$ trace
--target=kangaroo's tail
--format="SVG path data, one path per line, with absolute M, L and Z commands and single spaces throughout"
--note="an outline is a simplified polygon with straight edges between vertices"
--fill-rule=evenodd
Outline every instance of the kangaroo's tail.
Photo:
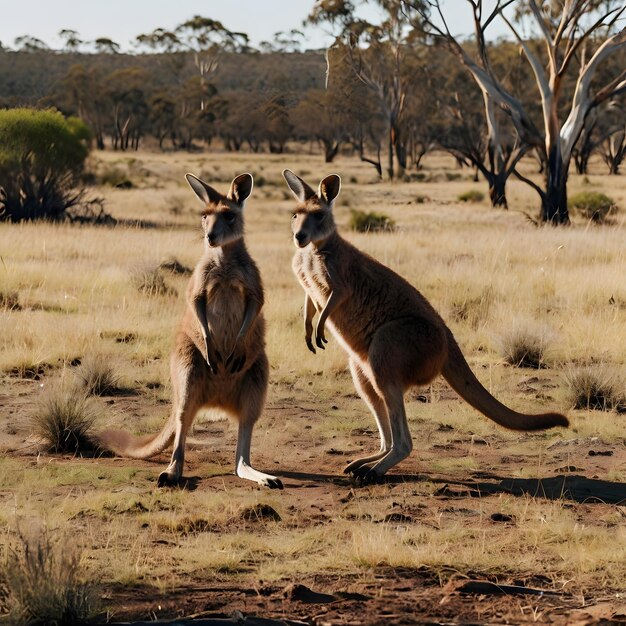
M 488 392 L 473 374 L 451 332 L 447 329 L 448 347 L 448 356 L 441 373 L 455 391 L 473 407 L 500 425 L 510 429 L 525 431 L 546 429 L 557 426 L 567 427 L 569 423 L 567 417 L 559 413 L 525 414 L 514 411 L 501 403 Z
M 174 425 L 173 420 L 169 419 L 167 423 L 161 431 L 155 435 L 151 435 L 135 436 L 123 430 L 106 430 L 98 434 L 96 438 L 99 445 L 103 448 L 121 456 L 142 459 L 151 457 L 161 452 L 169 446 L 173 440 L 174 436 Z

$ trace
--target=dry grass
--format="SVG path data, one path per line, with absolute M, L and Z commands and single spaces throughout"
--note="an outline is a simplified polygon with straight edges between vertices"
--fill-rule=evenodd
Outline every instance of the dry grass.
M 132 176 L 133 189 L 99 188 L 116 219 L 157 224 L 157 228 L 0 224 L 2 293 L 16 294 L 20 308 L 0 307 L 0 376 L 9 391 L 3 396 L 2 433 L 12 427 L 26 439 L 31 431 L 18 420 L 41 391 L 55 386 L 71 363 L 104 353 L 139 392 L 131 399 L 111 398 L 96 422 L 97 428 L 122 426 L 136 433 L 157 432 L 169 411 L 168 355 L 182 311 L 187 274 L 161 264 L 172 259 L 185 268 L 193 268 L 202 251 L 199 210 L 181 178 L 186 170 L 202 174 L 223 192 L 236 174 L 250 170 L 258 182 L 245 210 L 248 247 L 260 268 L 266 290 L 267 348 L 272 370 L 267 411 L 254 432 L 253 461 L 263 469 L 340 473 L 344 463 L 376 446 L 372 417 L 354 393 L 343 350 L 332 339 L 324 353 L 311 355 L 305 348 L 301 318 L 302 292 L 292 274 L 289 222 L 293 201 L 279 174 L 287 166 L 314 185 L 333 170 L 341 173 L 344 184 L 335 215 L 345 237 L 404 276 L 428 298 L 449 323 L 478 377 L 500 400 L 520 411 L 541 411 L 571 407 L 565 378 L 569 369 L 602 361 L 622 381 L 626 375 L 626 262 L 624 217 L 617 212 L 613 226 L 592 227 L 581 217 L 569 229 L 534 228 L 521 212 L 536 213 L 536 197 L 516 180 L 508 188 L 510 211 L 493 210 L 484 203 L 460 203 L 457 198 L 468 186 L 468 172 L 451 181 L 452 162 L 439 155 L 426 160 L 423 181 L 399 184 L 377 183 L 373 169 L 355 160 L 341 159 L 330 168 L 319 158 L 302 155 L 174 155 L 141 153 L 141 168 L 111 153 L 94 155 L 107 167 L 117 167 Z M 70 534 L 81 533 L 87 548 L 87 574 L 107 583 L 144 584 L 161 591 L 192 582 L 230 581 L 255 590 L 260 582 L 325 574 L 373 579 L 382 566 L 428 567 L 444 580 L 451 572 L 519 576 L 538 571 L 581 594 L 602 585 L 611 592 L 623 585 L 626 545 L 620 511 L 608 505 L 580 512 L 569 502 L 505 495 L 474 499 L 460 506 L 435 494 L 442 485 L 428 480 L 356 490 L 340 487 L 325 501 L 316 486 L 269 495 L 231 477 L 236 432 L 227 422 L 199 421 L 198 431 L 208 446 L 192 454 L 188 472 L 203 479 L 197 491 L 154 491 L 154 463 L 0 456 L 0 520 L 7 526 L 13 516 L 44 519 Z M 553 475 L 552 457 L 561 455 L 560 466 L 577 465 L 571 445 L 583 459 L 589 450 L 594 438 L 617 446 L 626 436 L 626 423 L 610 412 L 592 412 L 585 403 L 571 412 L 572 430 L 523 436 L 496 428 L 438 382 L 406 402 L 416 452 L 400 468 L 408 473 L 465 477 L 474 472 L 497 472 L 517 478 Z M 506 366 L 502 359 L 501 338 L 515 327 L 526 328 L 523 345 L 534 331 L 550 349 L 537 360 L 559 367 L 532 371 Z M 396 231 L 367 234 L 349 230 L 350 209 L 382 212 L 396 222 Z M 606 193 L 626 207 L 626 182 L 591 172 L 588 185 L 572 175 L 571 188 L 615 186 Z M 625 468 L 607 457 L 598 457 L 607 464 L 594 471 L 607 480 L 626 482 Z M 129 279 L 138 267 L 151 269 L 143 292 Z M 246 510 L 270 511 L 277 511 L 281 521 L 243 515 Z M 495 525 L 490 515 L 501 512 L 515 517 L 513 526 Z M 65 441 L 63 420 L 56 420 L 54 441 Z M 412 522 L 393 521 L 390 511 L 409 516 Z M 77 402 L 66 396 L 61 414 Z M 39 381 L 25 380 L 30 371 L 38 371 Z M 523 460 L 504 464 L 503 456 Z
M 5 596 L 0 602 L 10 623 L 18 625 L 55 624 L 62 626 L 86 623 L 97 613 L 99 601 L 93 584 L 84 582 L 84 569 L 81 562 L 81 555 L 75 545 L 65 541 L 54 539 L 45 527 L 30 538 L 18 532 L 17 539 L 7 546 L 6 556 L 0 575 L 5 587 Z
M 618 377 L 613 369 L 605 365 L 592 365 L 574 369 L 567 374 L 566 379 L 569 389 L 571 405 L 577 409 L 582 409 L 606 411 L 615 410 L 621 412 L 626 412 L 626 383 Z
M 95 449 L 92 437 L 95 423 L 98 419 L 100 412 L 94 401 L 88 398 L 83 391 L 79 391 L 67 385 L 61 384 L 44 392 L 41 397 L 31 418 L 32 427 L 36 435 L 42 438 L 52 452 L 67 452 L 71 453 L 82 452 L 91 452 Z
M 86 394 L 99 396 L 106 395 L 111 395 L 120 390 L 121 375 L 110 361 L 110 357 L 95 354 L 97 355 L 89 355 L 80 365 L 76 373 L 77 380 L 80 387 Z

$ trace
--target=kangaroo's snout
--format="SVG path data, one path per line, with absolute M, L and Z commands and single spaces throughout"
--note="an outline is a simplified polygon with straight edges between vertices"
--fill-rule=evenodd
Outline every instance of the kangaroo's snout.
M 309 242 L 309 236 L 306 232 L 300 231 L 299 231 L 294 234 L 294 237 L 299 247 L 303 247 L 306 246 Z

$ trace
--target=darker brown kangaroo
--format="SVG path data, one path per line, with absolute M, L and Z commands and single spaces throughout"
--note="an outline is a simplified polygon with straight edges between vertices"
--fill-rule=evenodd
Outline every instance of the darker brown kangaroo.
M 530 415 L 516 412 L 502 404 L 489 393 L 473 374 L 450 330 L 429 302 L 408 282 L 388 268 L 351 245 L 337 233 L 333 217 L 333 203 L 340 190 L 340 177 L 332 174 L 321 181 L 317 193 L 304 181 L 288 169 L 282 173 L 299 203 L 292 217 L 292 230 L 297 251 L 293 260 L 293 269 L 305 292 L 304 314 L 305 340 L 310 350 L 315 353 L 315 346 L 324 350 L 326 322 L 335 337 L 348 353 L 350 368 L 356 389 L 375 416 L 381 437 L 380 452 L 351 462 L 344 470 L 364 482 L 376 480 L 411 453 L 412 445 L 403 402 L 404 391 L 412 385 L 426 385 L 441 373 L 456 392 L 472 406 L 500 425 L 517 430 L 536 430 L 568 425 L 568 419 L 558 412 Z M 316 311 L 319 315 L 314 333 L 312 321 Z
M 261 310 L 264 300 L 263 288 L 259 272 L 244 243 L 243 203 L 251 193 L 253 182 L 251 174 L 240 174 L 233 181 L 226 197 L 193 175 L 187 173 L 186 178 L 195 193 L 205 206 L 202 218 L 205 250 L 191 277 L 186 294 L 187 305 L 177 335 L 170 363 L 173 397 L 173 404 L 170 418 L 159 434 L 153 436 L 135 437 L 123 431 L 105 431 L 98 437 L 102 446 L 121 455 L 137 458 L 148 458 L 162 451 L 174 441 L 174 448 L 169 467 L 159 475 L 158 486 L 178 484 L 182 477 L 186 436 L 198 410 L 204 407 L 220 408 L 238 420 L 238 437 L 236 455 L 236 475 L 272 488 L 282 488 L 281 480 L 250 467 L 250 450 L 252 430 L 263 409 L 267 390 L 269 366 L 265 351 L 264 337 L 265 325 Z

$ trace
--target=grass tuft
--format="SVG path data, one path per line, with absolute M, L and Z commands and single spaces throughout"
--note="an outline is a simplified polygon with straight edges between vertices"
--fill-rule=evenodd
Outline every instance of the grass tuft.
M 165 282 L 158 266 L 139 265 L 135 268 L 131 275 L 131 280 L 135 288 L 141 293 L 148 296 L 165 296 L 176 295 L 176 290 Z
M 99 413 L 94 402 L 83 393 L 67 386 L 60 386 L 50 390 L 42 396 L 31 419 L 33 428 L 36 434 L 44 439 L 52 452 L 60 453 L 93 452 L 97 447 L 92 436 L 93 428 Z
M 350 215 L 350 228 L 359 232 L 370 232 L 391 231 L 395 230 L 396 226 L 395 221 L 386 215 L 382 213 L 374 211 L 370 212 L 366 212 L 358 210 L 351 210 Z
M 19 301 L 19 296 L 18 292 L 14 291 L 0 291 L 0 309 L 11 310 L 20 310 L 21 308 Z
M 0 604 L 10 623 L 19 625 L 46 624 L 68 625 L 85 623 L 98 613 L 98 597 L 93 586 L 84 582 L 80 554 L 75 548 L 64 542 L 53 540 L 46 529 L 33 538 L 27 538 L 19 534 L 17 543 L 9 547 L 1 576 L 4 588 Z
M 605 365 L 592 365 L 576 369 L 567 374 L 566 379 L 569 388 L 570 398 L 573 408 L 606 411 L 615 410 L 619 412 L 626 412 L 626 396 L 623 381 L 619 381 L 615 374 Z
M 97 355 L 86 359 L 82 362 L 76 373 L 79 385 L 87 395 L 96 395 L 100 396 L 113 394 L 120 390 L 120 376 L 116 370 L 110 363 L 106 357 L 102 355 Z
M 515 367 L 524 368 L 540 369 L 547 366 L 545 362 L 546 352 L 546 340 L 544 335 L 527 328 L 521 327 L 511 329 L 500 338 L 502 355 L 506 362 Z

